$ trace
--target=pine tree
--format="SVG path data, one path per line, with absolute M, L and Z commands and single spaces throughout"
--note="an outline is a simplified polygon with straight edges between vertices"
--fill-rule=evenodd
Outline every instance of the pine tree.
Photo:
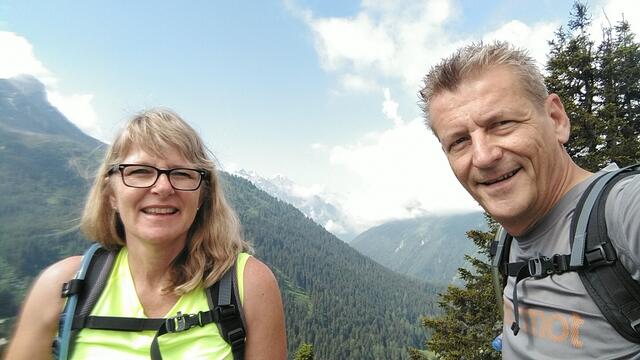
M 314 358 L 313 345 L 312 345 L 308 343 L 302 343 L 298 349 L 295 355 L 295 360 L 313 360 Z
M 597 64 L 598 76 L 598 91 L 597 95 L 598 107 L 598 117 L 604 127 L 603 136 L 605 146 L 599 150 L 605 159 L 623 166 L 637 162 L 640 157 L 640 107 L 639 103 L 640 95 L 640 45 L 634 41 L 635 35 L 630 31 L 629 24 L 622 19 L 616 26 L 603 29 L 603 41 L 598 48 Z
M 549 41 L 550 49 L 549 57 L 546 67 L 548 74 L 545 79 L 549 91 L 558 94 L 563 101 L 567 113 L 571 122 L 571 139 L 565 146 L 568 152 L 579 165 L 587 169 L 598 169 L 602 161 L 599 150 L 603 143 L 603 139 L 598 135 L 602 133 L 601 126 L 595 114 L 594 98 L 596 94 L 596 73 L 593 50 L 594 43 L 588 31 L 591 21 L 586 5 L 575 1 L 570 17 L 567 31 L 561 26 L 556 31 L 555 38 Z
M 636 162 L 640 159 L 639 149 L 640 145 L 639 105 L 640 93 L 640 51 L 634 35 L 626 21 L 622 20 L 615 26 L 608 25 L 602 29 L 603 40 L 594 50 L 594 43 L 588 31 L 591 21 L 586 5 L 576 1 L 573 7 L 567 31 L 562 27 L 558 28 L 553 39 L 549 41 L 550 52 L 546 68 L 548 73 L 545 79 L 550 92 L 558 94 L 562 99 L 571 123 L 571 137 L 565 147 L 576 163 L 587 170 L 596 171 L 613 161 L 622 167 Z
M 495 292 L 492 286 L 492 268 L 484 259 L 488 258 L 490 246 L 498 225 L 487 216 L 487 221 L 491 229 L 487 232 L 472 230 L 467 233 L 467 237 L 472 240 L 479 250 L 479 257 L 465 255 L 466 260 L 471 264 L 473 271 L 463 268 L 459 268 L 459 274 L 464 283 L 464 288 L 450 285 L 445 293 L 440 295 L 439 306 L 443 311 L 442 315 L 435 317 L 426 317 L 422 319 L 423 326 L 434 330 L 431 338 L 427 343 L 427 348 L 437 353 L 441 359 L 500 359 L 500 354 L 491 348 L 491 340 L 501 331 L 502 323 Z

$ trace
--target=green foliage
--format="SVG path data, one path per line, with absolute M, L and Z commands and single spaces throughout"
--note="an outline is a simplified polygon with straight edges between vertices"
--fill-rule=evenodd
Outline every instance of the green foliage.
M 289 349 L 289 353 L 294 354 L 303 342 L 313 342 L 315 356 L 322 359 L 399 359 L 408 357 L 405 347 L 419 345 L 424 336 L 418 325 L 421 309 L 432 314 L 435 294 L 439 289 L 394 273 L 365 257 L 310 220 L 294 207 L 270 196 L 247 181 L 238 177 L 222 174 L 226 194 L 241 218 L 247 239 L 253 242 L 258 257 L 268 263 L 274 272 L 283 292 Z
M 16 321 L 16 317 L 6 318 L 0 318 L 0 358 L 4 358 L 3 354 L 6 349 L 7 345 L 6 339 L 7 339 L 13 330 Z
M 295 355 L 295 360 L 314 360 L 314 356 L 313 345 L 312 345 L 308 343 L 302 343 L 298 349 Z
M 459 273 L 464 283 L 464 288 L 450 285 L 445 293 L 440 295 L 439 306 L 443 310 L 441 315 L 434 317 L 426 317 L 422 319 L 423 326 L 433 329 L 432 337 L 427 341 L 427 348 L 438 354 L 440 359 L 500 359 L 500 354 L 491 348 L 491 341 L 500 331 L 502 327 L 502 321 L 492 285 L 492 270 L 490 264 L 476 257 L 465 255 L 466 260 L 472 265 L 472 271 L 460 267 Z M 487 216 L 488 225 L 491 230 L 487 232 L 472 230 L 467 233 L 467 237 L 472 240 L 479 250 L 479 257 L 488 258 L 490 245 L 498 225 Z
M 411 360 L 439 360 L 440 358 L 437 354 L 431 351 L 423 350 L 418 349 L 409 347 L 408 352 Z
M 565 146 L 568 152 L 580 166 L 591 171 L 596 171 L 613 161 L 622 167 L 637 162 L 640 158 L 640 52 L 638 44 L 626 21 L 622 20 L 616 25 L 603 28 L 603 41 L 596 48 L 589 32 L 591 19 L 585 4 L 575 2 L 567 30 L 561 26 L 556 32 L 553 40 L 549 41 L 550 52 L 546 68 L 548 73 L 545 80 L 550 91 L 558 94 L 562 99 L 571 123 L 571 138 Z

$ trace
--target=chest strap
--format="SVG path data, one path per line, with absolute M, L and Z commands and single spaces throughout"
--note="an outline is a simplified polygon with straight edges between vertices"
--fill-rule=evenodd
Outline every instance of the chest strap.
M 540 256 L 524 261 L 510 263 L 506 264 L 506 273 L 510 276 L 516 276 L 512 294 L 514 310 L 514 321 L 511 326 L 514 335 L 517 335 L 520 329 L 519 324 L 519 312 L 517 286 L 520 281 L 532 277 L 538 279 L 555 274 L 561 274 L 572 270 L 569 266 L 571 255 L 560 255 L 556 254 L 551 257 Z

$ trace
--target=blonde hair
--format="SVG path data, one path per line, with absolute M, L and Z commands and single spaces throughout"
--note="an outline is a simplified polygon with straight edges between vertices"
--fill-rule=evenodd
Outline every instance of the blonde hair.
M 489 44 L 485 44 L 481 42 L 471 44 L 460 48 L 449 57 L 444 59 L 438 64 L 432 67 L 423 80 L 423 87 L 419 92 L 419 104 L 424 114 L 426 123 L 430 128 L 432 126 L 429 114 L 429 104 L 433 98 L 443 91 L 455 91 L 461 82 L 473 75 L 481 73 L 492 67 L 504 65 L 509 67 L 520 77 L 523 89 L 529 94 L 529 98 L 535 106 L 542 106 L 549 94 L 542 75 L 538 68 L 534 59 L 523 49 L 516 48 L 507 42 L 497 41 Z
M 174 261 L 172 265 L 173 272 L 170 286 L 165 289 L 179 295 L 191 291 L 202 282 L 205 287 L 212 286 L 234 263 L 239 252 L 251 250 L 249 244 L 242 237 L 240 224 L 236 214 L 226 201 L 214 163 L 208 155 L 209 152 L 196 131 L 174 112 L 167 109 L 158 108 L 141 112 L 132 118 L 121 131 L 110 146 L 98 171 L 93 185 L 89 193 L 81 220 L 81 229 L 88 238 L 98 242 L 108 249 L 114 249 L 126 245 L 126 241 L 123 224 L 110 202 L 111 188 L 109 181 L 110 170 L 124 159 L 134 146 L 157 157 L 163 157 L 163 153 L 168 150 L 178 151 L 182 157 L 208 173 L 201 186 L 202 203 L 189 230 L 186 248 Z

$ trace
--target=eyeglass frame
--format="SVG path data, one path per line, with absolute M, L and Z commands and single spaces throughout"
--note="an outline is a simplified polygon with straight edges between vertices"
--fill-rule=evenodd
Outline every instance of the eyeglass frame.
M 116 164 L 112 166 L 108 172 L 108 175 L 111 175 L 117 171 L 119 171 L 121 175 L 121 179 L 123 184 L 128 187 L 135 188 L 141 188 L 141 189 L 153 187 L 155 185 L 162 174 L 166 174 L 168 182 L 174 190 L 179 191 L 194 191 L 198 190 L 201 186 L 203 181 L 207 181 L 206 176 L 210 173 L 204 169 L 187 168 L 183 167 L 167 169 L 160 169 L 152 165 L 124 163 L 125 164 Z M 157 175 L 153 183 L 148 186 L 134 186 L 127 184 L 124 178 L 124 174 L 123 170 L 131 166 L 141 166 L 151 168 L 155 170 Z M 171 180 L 171 172 L 176 170 L 188 170 L 195 171 L 200 174 L 200 180 L 195 188 L 187 190 L 181 189 L 175 187 Z

